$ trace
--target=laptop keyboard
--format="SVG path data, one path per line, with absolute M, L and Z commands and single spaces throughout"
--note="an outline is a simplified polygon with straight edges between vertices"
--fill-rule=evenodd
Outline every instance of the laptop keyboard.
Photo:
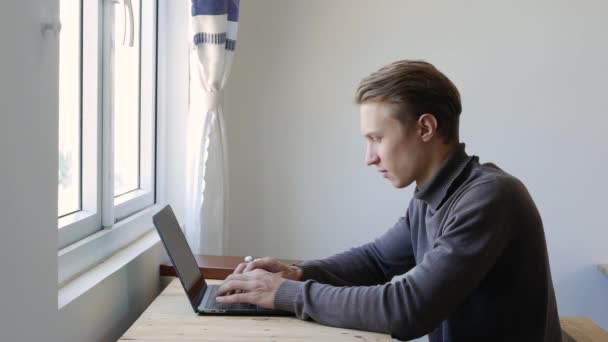
M 256 310 L 258 306 L 251 304 L 247 303 L 229 304 L 219 303 L 215 300 L 217 289 L 218 291 L 219 286 L 215 286 L 211 285 L 213 286 L 208 286 L 207 291 L 209 291 L 209 295 L 204 305 L 204 307 L 208 309 L 221 310 Z

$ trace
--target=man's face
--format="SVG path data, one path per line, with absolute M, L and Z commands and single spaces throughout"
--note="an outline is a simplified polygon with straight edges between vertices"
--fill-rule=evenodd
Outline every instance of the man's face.
M 406 187 L 416 180 L 424 164 L 422 159 L 424 155 L 422 150 L 424 147 L 414 123 L 410 127 L 406 127 L 399 121 L 391 115 L 394 108 L 390 103 L 380 102 L 367 102 L 360 105 L 360 122 L 361 132 L 367 141 L 366 162 L 368 166 L 375 165 L 378 171 L 397 188 L 402 188 Z

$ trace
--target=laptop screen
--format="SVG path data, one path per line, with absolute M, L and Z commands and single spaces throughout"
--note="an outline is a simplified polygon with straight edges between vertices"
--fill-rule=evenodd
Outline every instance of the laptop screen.
M 169 256 L 174 266 L 175 270 L 183 285 L 193 306 L 201 289 L 206 285 L 190 248 L 175 216 L 170 206 L 167 206 L 153 217 L 154 223 Z

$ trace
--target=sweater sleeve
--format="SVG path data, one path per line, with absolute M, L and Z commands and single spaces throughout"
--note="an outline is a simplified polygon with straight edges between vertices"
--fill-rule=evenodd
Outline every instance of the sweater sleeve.
M 331 326 L 387 333 L 398 339 L 411 339 L 429 333 L 455 309 L 477 286 L 496 261 L 513 235 L 508 229 L 504 198 L 496 196 L 496 186 L 485 182 L 467 192 L 456 205 L 445 226 L 443 234 L 435 240 L 433 247 L 424 257 L 421 263 L 395 282 L 382 285 L 353 287 L 336 287 L 309 280 L 304 282 L 286 281 L 280 287 L 275 297 L 275 308 L 294 312 L 299 319 L 312 319 L 322 324 Z
M 401 274 L 414 267 L 415 263 L 411 240 L 408 215 L 399 219 L 397 223 L 383 235 L 372 242 L 325 259 L 306 262 L 297 266 L 301 267 L 303 271 L 303 280 L 314 280 L 321 283 L 337 286 L 351 286 L 383 284 L 390 280 L 393 276 Z

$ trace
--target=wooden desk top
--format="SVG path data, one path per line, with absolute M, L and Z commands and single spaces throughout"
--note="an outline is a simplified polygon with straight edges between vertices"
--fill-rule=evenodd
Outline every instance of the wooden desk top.
M 602 329 L 589 319 L 585 317 L 561 317 L 560 320 L 561 326 L 564 333 L 564 342 L 572 341 L 583 342 L 608 341 L 608 333 Z
M 152 303 L 122 337 L 119 341 L 265 341 L 329 341 L 333 342 L 348 341 L 382 341 L 391 342 L 389 335 L 352 330 L 335 328 L 323 326 L 313 322 L 299 320 L 293 317 L 199 316 L 195 314 L 178 279 L 174 279 L 168 286 Z M 222 283 L 217 280 L 213 280 L 208 283 Z

